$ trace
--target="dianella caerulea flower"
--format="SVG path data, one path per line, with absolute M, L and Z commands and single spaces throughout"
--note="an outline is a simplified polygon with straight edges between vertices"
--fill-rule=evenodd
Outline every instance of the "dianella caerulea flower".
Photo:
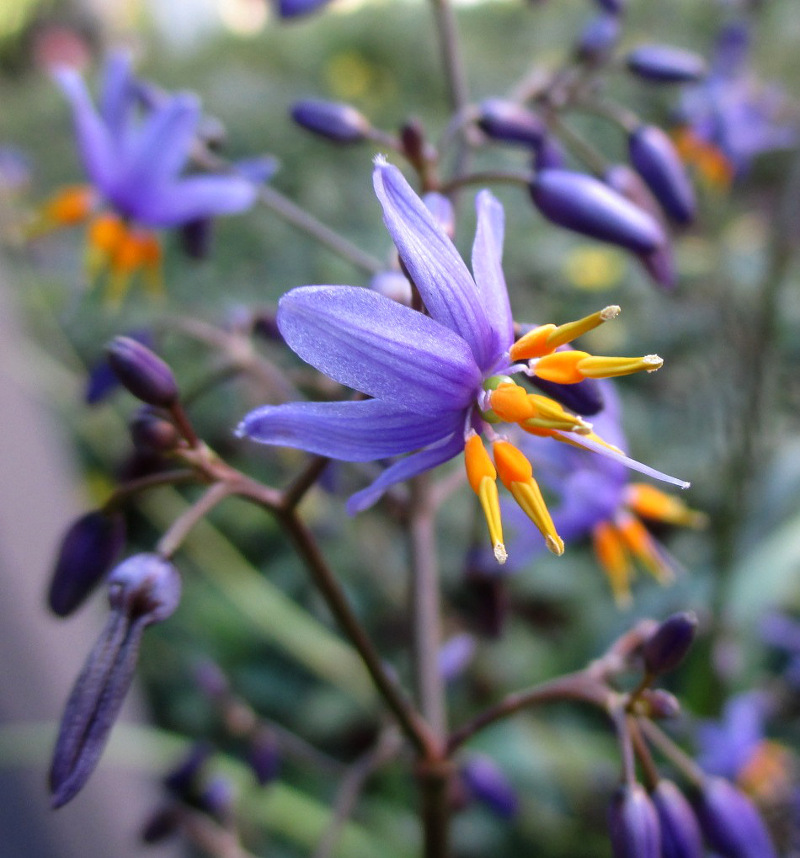
M 500 426 L 508 423 L 513 429 L 580 444 L 625 461 L 629 460 L 592 434 L 590 424 L 549 397 L 530 391 L 512 376 L 532 377 L 572 385 L 584 379 L 659 369 L 663 361 L 656 355 L 631 358 L 601 357 L 558 348 L 617 314 L 616 306 L 569 324 L 537 326 L 515 342 L 513 322 L 501 262 L 504 224 L 502 207 L 487 190 L 477 196 L 478 223 L 472 253 L 472 275 L 436 219 L 396 168 L 377 158 L 373 184 L 403 266 L 427 309 L 427 314 L 399 304 L 371 290 L 347 286 L 307 286 L 291 290 L 280 300 L 276 322 L 286 342 L 299 356 L 335 380 L 372 398 L 362 401 L 288 404 L 258 408 L 243 419 L 238 434 L 267 444 L 284 445 L 345 461 L 367 461 L 403 455 L 368 487 L 349 498 L 351 514 L 369 507 L 391 486 L 437 466 L 464 452 L 468 478 L 486 514 L 494 555 L 500 563 L 506 561 L 496 480 L 498 476 L 556 554 L 564 548 L 532 473 L 531 464 Z M 494 463 L 482 440 L 490 441 Z
M 608 578 L 617 605 L 624 606 L 631 602 L 631 583 L 639 565 L 663 583 L 669 583 L 680 565 L 650 532 L 645 523 L 698 527 L 705 525 L 706 515 L 689 508 L 682 500 L 647 483 L 630 481 L 628 468 L 618 459 L 590 455 L 584 450 L 568 445 L 553 445 L 540 438 L 528 436 L 520 444 L 524 454 L 537 461 L 541 482 L 561 500 L 552 510 L 553 523 L 567 544 L 588 538 L 591 542 L 598 562 Z M 598 382 L 604 403 L 603 411 L 592 417 L 594 432 L 618 450 L 627 451 L 627 444 L 621 421 L 621 404 L 611 382 Z M 527 533 L 517 525 L 515 538 L 510 543 L 515 556 L 514 568 L 528 562 L 540 549 L 540 545 L 530 539 Z
M 132 274 L 143 270 L 151 286 L 159 285 L 161 247 L 153 230 L 179 226 L 214 216 L 241 212 L 255 202 L 255 185 L 240 174 L 182 176 L 201 120 L 200 101 L 191 93 L 164 95 L 154 103 L 151 98 L 142 98 L 142 88 L 131 72 L 129 57 L 119 52 L 110 57 L 105 67 L 99 105 L 96 109 L 84 81 L 74 69 L 60 68 L 53 75 L 70 103 L 79 152 L 89 183 L 65 188 L 44 205 L 33 231 L 88 222 L 89 275 L 94 276 L 109 271 L 112 298 L 121 298 Z

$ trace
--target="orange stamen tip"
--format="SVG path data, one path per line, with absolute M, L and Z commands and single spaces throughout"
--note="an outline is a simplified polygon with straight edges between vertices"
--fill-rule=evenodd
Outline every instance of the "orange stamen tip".
M 482 480 L 487 477 L 494 481 L 497 475 L 495 468 L 480 436 L 473 432 L 465 441 L 465 464 L 469 483 L 475 493 L 480 494 Z
M 523 453 L 508 441 L 498 440 L 493 443 L 493 453 L 498 475 L 506 488 L 510 490 L 513 483 L 524 483 L 532 478 L 532 466 Z
M 550 347 L 547 342 L 550 335 L 558 329 L 554 324 L 550 323 L 535 328 L 525 334 L 511 346 L 510 355 L 512 361 L 526 360 L 541 356 L 553 351 L 555 347 Z
M 506 383 L 498 386 L 490 395 L 490 408 L 504 422 L 517 423 L 536 416 L 537 410 L 534 403 L 530 398 L 526 390 L 519 385 Z
M 571 384 L 581 382 L 585 377 L 584 372 L 578 368 L 580 362 L 591 357 L 587 352 L 575 350 L 557 352 L 541 357 L 535 362 L 534 369 L 535 375 L 548 381 L 565 384 Z
M 643 483 L 631 483 L 626 490 L 626 503 L 633 512 L 644 518 L 671 524 L 684 526 L 699 529 L 708 525 L 708 517 L 705 513 L 692 509 L 678 498 L 668 494 L 651 485 Z

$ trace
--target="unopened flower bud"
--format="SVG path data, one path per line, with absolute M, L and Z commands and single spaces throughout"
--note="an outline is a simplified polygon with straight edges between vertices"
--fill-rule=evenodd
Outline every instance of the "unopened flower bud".
M 571 385 L 548 381 L 534 376 L 531 380 L 533 385 L 571 411 L 583 416 L 591 416 L 600 412 L 604 406 L 604 402 L 600 385 L 595 379 L 588 378 Z
M 629 136 L 629 151 L 631 162 L 646 183 L 669 217 L 678 223 L 684 225 L 689 223 L 694 219 L 696 207 L 694 191 L 689 177 L 677 151 L 667 135 L 663 130 L 653 125 L 642 125 Z
M 615 14 L 619 14 L 623 12 L 627 4 L 627 0 L 596 0 L 599 6 L 607 11 Z
M 645 642 L 642 651 L 645 668 L 650 675 L 659 675 L 671 671 L 681 662 L 687 653 L 694 639 L 698 623 L 697 616 L 692 612 L 681 612 L 671 616 L 661 623 L 651 637 Z
M 539 172 L 531 183 L 530 190 L 533 201 L 543 215 L 557 225 L 596 239 L 618 245 L 638 253 L 650 253 L 665 243 L 666 239 L 660 226 L 651 216 L 598 180 L 588 175 L 565 170 L 549 169 Z
M 674 718 L 680 713 L 680 703 L 674 695 L 662 689 L 645 689 L 641 693 L 637 703 L 637 712 L 655 720 L 660 720 Z
M 500 99 L 489 99 L 480 103 L 477 124 L 486 135 L 495 140 L 532 147 L 539 147 L 546 133 L 546 129 L 540 118 L 523 106 L 514 102 Z
M 437 154 L 435 147 L 427 140 L 423 126 L 418 119 L 411 119 L 404 123 L 400 130 L 400 141 L 403 153 L 412 165 L 419 171 L 423 171 L 428 163 L 436 160 Z
M 350 105 L 344 103 L 330 102 L 322 100 L 309 99 L 295 102 L 291 109 L 291 117 L 300 126 L 318 135 L 339 143 L 355 143 L 365 140 L 371 129 L 370 123 L 360 112 Z
M 609 830 L 614 858 L 661 858 L 661 834 L 658 816 L 654 806 L 643 787 L 639 784 L 621 786 L 615 795 L 609 813 Z
M 190 259 L 201 260 L 208 258 L 210 253 L 213 234 L 213 219 L 207 217 L 188 221 L 180 227 L 179 233 L 182 249 Z
M 656 809 L 660 824 L 662 843 L 662 858 L 703 858 L 704 853 L 700 828 L 693 810 L 687 799 L 672 781 L 661 779 L 650 795 Z
M 247 757 L 250 767 L 254 773 L 259 784 L 263 786 L 275 780 L 279 774 L 281 761 L 279 744 L 274 733 L 268 729 L 259 729 L 250 741 Z
M 174 796 L 183 801 L 192 800 L 197 793 L 203 769 L 211 753 L 212 747 L 205 742 L 195 742 L 184 757 L 163 777 L 162 782 L 165 788 Z
M 500 817 L 505 818 L 511 818 L 518 810 L 518 799 L 516 791 L 507 777 L 490 757 L 483 755 L 473 755 L 462 765 L 460 772 L 462 780 L 471 796 L 485 805 Z
M 177 401 L 179 393 L 175 378 L 169 366 L 151 350 L 136 340 L 129 337 L 121 336 L 114 338 L 107 348 L 107 354 L 110 365 L 122 385 L 131 393 L 145 403 L 160 407 L 169 408 Z
M 133 556 L 124 561 L 115 568 L 108 579 L 109 591 L 109 602 L 113 610 L 122 610 L 130 617 L 142 618 L 147 625 L 165 620 L 174 612 L 179 603 L 181 590 L 181 581 L 179 573 L 173 564 L 158 554 L 150 553 L 142 553 Z
M 277 0 L 276 5 L 276 10 L 280 18 L 285 19 L 292 19 L 309 15 L 328 4 L 331 0 Z
M 464 632 L 451 637 L 441 645 L 438 655 L 438 666 L 440 675 L 445 682 L 451 681 L 461 675 L 471 662 L 475 654 L 476 646 L 475 638 L 471 634 Z
M 429 192 L 422 197 L 423 201 L 445 233 L 452 239 L 455 232 L 455 214 L 453 206 L 450 200 L 445 196 L 436 192 Z
M 179 432 L 173 423 L 151 410 L 150 406 L 144 406 L 133 418 L 130 425 L 130 431 L 133 442 L 136 448 L 144 452 L 168 452 L 174 450 L 180 439 Z
M 123 517 L 116 513 L 108 514 L 94 510 L 75 521 L 65 534 L 60 547 L 48 593 L 48 603 L 52 611 L 59 616 L 67 616 L 80 606 L 110 569 L 125 542 L 125 522 Z
M 723 858 L 777 858 L 777 854 L 768 831 L 757 809 L 748 797 L 724 778 L 714 777 L 706 780 L 699 792 L 694 805 L 702 831 L 709 846 Z
M 140 837 L 143 843 L 150 845 L 162 842 L 178 830 L 181 818 L 181 810 L 174 806 L 167 806 L 157 809 L 146 822 L 141 831 Z
M 229 819 L 233 806 L 233 789 L 231 784 L 226 778 L 219 776 L 211 780 L 198 797 L 198 803 L 204 811 L 219 821 L 224 822 Z
M 547 170 L 561 170 L 565 168 L 567 164 L 567 156 L 562 146 L 556 138 L 552 135 L 546 134 L 540 143 L 536 148 L 533 161 L 533 167 L 537 172 Z
M 412 292 L 411 285 L 407 277 L 401 271 L 382 271 L 374 275 L 370 282 L 369 287 L 374 291 L 401 304 L 411 306 Z
M 686 83 L 700 80 L 706 74 L 706 66 L 702 57 L 689 51 L 668 45 L 650 44 L 640 46 L 629 53 L 625 60 L 628 70 L 637 76 L 649 81 L 659 83 Z
M 589 20 L 583 30 L 576 46 L 576 53 L 581 60 L 588 63 L 599 63 L 606 59 L 613 50 L 619 38 L 621 28 L 619 15 L 607 12 L 596 16 Z

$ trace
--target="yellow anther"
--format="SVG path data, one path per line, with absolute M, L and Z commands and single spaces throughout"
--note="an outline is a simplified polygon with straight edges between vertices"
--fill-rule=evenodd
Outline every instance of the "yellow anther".
M 495 559 L 501 564 L 505 563 L 508 557 L 504 546 L 498 493 L 496 483 L 496 471 L 479 435 L 473 433 L 465 442 L 465 462 L 469 484 L 478 497 L 487 522 Z
M 604 571 L 609 581 L 615 601 L 619 607 L 627 607 L 632 601 L 630 582 L 634 571 L 628 551 L 620 535 L 612 523 L 605 521 L 595 526 L 592 533 L 593 548 L 598 562 Z
M 663 584 L 671 583 L 674 578 L 674 571 L 670 566 L 659 549 L 655 541 L 640 520 L 631 515 L 623 513 L 617 516 L 616 525 L 620 535 L 628 549 L 657 580 Z
M 564 544 L 557 532 L 539 487 L 533 477 L 532 468 L 526 457 L 515 447 L 507 441 L 496 441 L 493 445 L 494 459 L 500 479 L 519 505 L 541 532 L 550 551 L 557 555 L 563 554 Z
M 510 350 L 510 356 L 513 361 L 537 358 L 550 354 L 560 347 L 611 319 L 615 318 L 620 313 L 620 307 L 616 305 L 609 305 L 601 310 L 580 319 L 557 326 L 550 324 L 539 326 L 530 331 L 513 344 Z
M 643 483 L 630 483 L 626 490 L 626 503 L 633 512 L 644 518 L 671 524 L 696 528 L 702 528 L 708 524 L 708 518 L 706 514 L 692 509 L 677 497 L 667 494 L 653 486 Z
M 526 431 L 546 428 L 567 431 L 573 431 L 579 434 L 588 434 L 591 430 L 591 425 L 580 416 L 567 411 L 561 404 L 550 398 L 540 394 L 530 394 L 529 397 L 536 409 L 536 418 L 527 420 L 520 424 Z
M 653 372 L 659 369 L 663 364 L 663 359 L 655 354 L 629 358 L 619 357 L 587 356 L 578 362 L 576 368 L 584 377 L 595 378 L 607 378 L 630 374 L 641 371 Z
M 548 337 L 558 329 L 551 323 L 534 328 L 525 334 L 511 346 L 510 355 L 512 361 L 526 360 L 544 355 L 553 350 L 547 345 Z
M 537 416 L 537 411 L 534 403 L 530 398 L 527 391 L 519 385 L 513 383 L 509 384 L 501 384 L 490 394 L 490 408 L 502 421 L 515 423 Z

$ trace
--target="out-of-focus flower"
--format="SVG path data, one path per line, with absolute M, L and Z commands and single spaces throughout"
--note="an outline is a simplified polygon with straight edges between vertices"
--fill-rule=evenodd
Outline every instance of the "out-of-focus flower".
M 781 612 L 775 611 L 765 616 L 761 623 L 760 630 L 761 638 L 766 644 L 784 652 L 789 658 L 782 675 L 793 688 L 800 689 L 800 620 Z
M 566 544 L 590 537 L 598 561 L 608 578 L 616 601 L 621 607 L 631 602 L 631 584 L 638 564 L 663 583 L 672 581 L 679 564 L 647 529 L 645 522 L 660 522 L 670 525 L 701 527 L 706 521 L 705 515 L 691 509 L 677 497 L 665 493 L 649 484 L 630 481 L 627 469 L 619 462 L 612 459 L 590 456 L 583 450 L 567 446 L 544 445 L 542 439 L 530 437 L 524 441 L 523 451 L 538 462 L 541 482 L 560 499 L 560 504 L 553 508 L 552 515 L 556 527 Z M 592 418 L 593 431 L 620 450 L 626 450 L 627 444 L 621 425 L 620 402 L 611 384 L 601 381 L 604 409 Z M 528 562 L 540 549 L 517 527 L 515 539 L 509 544 L 519 562 Z
M 288 20 L 296 18 L 300 18 L 315 12 L 329 4 L 332 0 L 276 0 L 275 5 L 275 10 L 280 18 Z
M 609 830 L 614 858 L 661 858 L 661 835 L 659 819 L 654 805 L 642 785 L 634 783 L 620 787 L 613 800 L 609 813 Z
M 373 183 L 402 263 L 431 315 L 419 313 L 370 290 L 344 286 L 309 286 L 292 290 L 280 300 L 277 323 L 287 344 L 301 357 L 338 382 L 375 398 L 363 401 L 288 404 L 258 408 L 243 419 L 237 433 L 263 443 L 289 446 L 346 461 L 368 461 L 409 453 L 384 471 L 369 487 L 351 497 L 347 508 L 354 514 L 373 504 L 388 487 L 448 461 L 464 450 L 469 483 L 481 501 L 497 561 L 506 560 L 496 482 L 497 475 L 540 531 L 549 549 L 560 555 L 564 549 L 525 455 L 500 433 L 500 422 L 520 430 L 578 444 L 630 464 L 630 460 L 592 434 L 585 421 L 546 396 L 531 393 L 511 377 L 519 373 L 566 385 L 592 378 L 660 368 L 662 361 L 655 354 L 641 358 L 595 357 L 581 351 L 557 351 L 558 347 L 616 315 L 618 308 L 612 307 L 570 324 L 538 326 L 514 343 L 513 323 L 501 263 L 504 224 L 502 207 L 487 190 L 477 196 L 478 224 L 472 253 L 472 276 L 449 238 L 397 169 L 378 158 Z M 494 464 L 482 441 L 482 434 L 493 444 Z
M 685 83 L 696 82 L 703 78 L 706 72 L 706 65 L 702 57 L 689 51 L 669 45 L 657 44 L 644 44 L 629 52 L 625 58 L 626 66 L 630 72 L 650 82 L 661 83 Z
M 762 800 L 786 790 L 791 778 L 791 758 L 787 747 L 765 737 L 765 726 L 770 706 L 769 697 L 762 691 L 750 691 L 733 697 L 727 702 L 718 721 L 704 721 L 697 728 L 698 763 L 709 774 L 723 777 L 735 782 L 749 794 Z
M 508 819 L 516 814 L 519 804 L 517 793 L 510 780 L 490 756 L 483 754 L 472 754 L 459 768 L 460 779 L 469 797 L 482 803 L 500 817 Z
M 719 34 L 707 77 L 703 82 L 684 91 L 673 136 L 681 156 L 713 187 L 727 187 L 733 179 L 746 173 L 753 159 L 760 154 L 793 146 L 798 140 L 797 128 L 787 118 L 787 99 L 777 86 L 762 83 L 751 72 L 748 62 L 749 34 L 744 23 L 734 23 L 725 27 Z
M 83 79 L 74 69 L 60 68 L 52 73 L 71 105 L 79 152 L 90 184 L 64 188 L 41 207 L 37 220 L 31 227 L 32 234 L 56 227 L 88 222 L 88 269 L 91 278 L 110 272 L 109 294 L 113 300 L 121 300 L 133 274 L 142 270 L 150 287 L 159 289 L 161 249 L 154 229 L 175 227 L 212 216 L 242 212 L 255 201 L 256 186 L 242 175 L 182 175 L 194 143 L 201 116 L 199 100 L 191 93 L 164 95 L 151 105 L 142 106 L 141 90 L 131 73 L 129 56 L 118 52 L 107 60 L 98 110 L 94 105 Z
M 703 850 L 702 837 L 699 825 L 690 804 L 683 794 L 672 781 L 661 779 L 651 793 L 651 798 L 656 809 L 660 823 L 662 844 L 662 858 L 703 858 Z

